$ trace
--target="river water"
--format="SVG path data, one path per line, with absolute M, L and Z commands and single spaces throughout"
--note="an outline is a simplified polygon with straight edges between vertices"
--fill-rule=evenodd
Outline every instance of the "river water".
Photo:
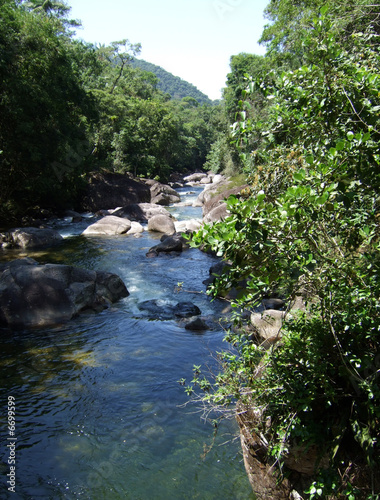
M 172 303 L 190 300 L 200 308 L 203 316 L 216 317 L 220 314 L 219 304 L 211 302 L 205 294 L 204 280 L 214 259 L 196 249 L 189 249 L 180 254 L 148 259 L 144 254 L 158 242 L 159 235 L 145 231 L 141 237 L 127 236 L 86 238 L 79 235 L 92 219 L 88 218 L 77 224 L 61 221 L 57 226 L 65 239 L 60 247 L 52 251 L 28 252 L 30 256 L 42 263 L 50 262 L 71 264 L 86 268 L 113 272 L 121 276 L 131 295 L 101 313 L 82 316 L 63 326 L 40 330 L 0 333 L 0 412 L 1 434 L 0 491 L 1 499 L 172 500 L 198 499 L 205 500 L 252 499 L 253 495 L 245 473 L 236 423 L 232 420 L 222 422 L 215 437 L 212 426 L 204 421 L 199 406 L 190 402 L 179 380 L 185 378 L 187 386 L 192 381 L 194 364 L 217 371 L 215 353 L 225 347 L 223 328 L 215 322 L 213 328 L 202 333 L 189 332 L 175 321 L 150 320 L 139 310 L 138 303 L 152 298 Z M 6 405 L 9 395 L 16 400 L 16 493 L 8 492 L 9 455 Z M 179 219 L 201 217 L 201 208 L 175 206 L 168 209 Z M 183 201 L 190 202 L 196 195 L 182 190 Z M 20 252 L 11 254 L 14 258 L 26 255 Z M 2 258 L 10 259 L 10 254 L 3 253 Z

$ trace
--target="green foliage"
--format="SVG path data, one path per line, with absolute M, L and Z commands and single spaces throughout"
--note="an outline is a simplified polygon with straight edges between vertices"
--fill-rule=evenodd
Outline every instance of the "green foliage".
M 268 441 L 268 453 L 281 464 L 286 463 L 286 453 L 294 444 L 306 448 L 316 445 L 320 457 L 329 457 L 330 476 L 321 468 L 319 477 L 309 490 L 310 498 L 345 495 L 352 498 L 364 498 L 371 493 L 371 474 L 367 473 L 366 485 L 350 483 L 350 475 L 345 473 L 353 465 L 377 473 L 380 467 L 379 440 L 380 394 L 379 376 L 380 354 L 380 325 L 379 302 L 380 293 L 379 192 L 380 93 L 378 35 L 369 29 L 366 33 L 355 33 L 341 44 L 326 8 L 322 10 L 307 32 L 303 32 L 304 64 L 299 69 L 251 82 L 246 91 L 246 97 L 261 91 L 269 103 L 267 118 L 259 122 L 246 117 L 242 101 L 240 120 L 233 128 L 236 145 L 252 144 L 252 137 L 262 136 L 249 159 L 250 191 L 239 197 L 230 197 L 228 203 L 229 215 L 224 221 L 203 227 L 193 238 L 193 245 L 210 248 L 231 264 L 228 273 L 217 279 L 211 289 L 212 293 L 240 286 L 240 292 L 233 304 L 238 312 L 255 306 L 265 297 L 277 292 L 285 296 L 290 305 L 300 294 L 307 302 L 306 313 L 288 315 L 282 329 L 283 339 L 267 351 L 255 345 L 246 332 L 230 333 L 226 339 L 234 345 L 236 354 L 222 353 L 223 371 L 204 398 L 214 404 L 227 405 L 236 400 L 255 408 L 260 416 L 254 426 Z
M 71 29 L 76 23 L 67 19 L 70 9 L 65 3 L 48 1 L 19 2 L 14 0 L 4 0 L 0 5 L 0 185 L 1 218 L 7 220 L 11 213 L 18 217 L 30 206 L 42 206 L 54 209 L 75 205 L 89 171 L 103 169 L 165 180 L 173 170 L 201 169 L 215 136 L 215 117 L 218 108 L 199 104 L 193 97 L 187 97 L 181 101 L 169 101 L 167 95 L 157 89 L 157 78 L 153 74 L 131 65 L 131 61 L 140 51 L 140 45 L 124 40 L 98 47 L 73 40 Z
M 86 137 L 87 125 L 95 115 L 92 101 L 81 85 L 76 69 L 72 65 L 71 52 L 68 40 L 62 33 L 62 23 L 54 17 L 41 16 L 25 11 L 12 1 L 2 2 L 0 9 L 0 51 L 2 55 L 0 65 L 0 147 L 3 152 L 0 158 L 1 189 L 0 193 L 1 205 L 17 203 L 21 206 L 29 204 L 52 203 L 58 198 L 66 202 L 75 191 L 82 173 L 81 169 L 68 171 L 61 179 L 54 170 L 54 162 L 62 162 L 70 151 L 78 151 L 78 144 L 84 144 Z M 78 156 L 84 155 L 82 147 Z
M 173 75 L 162 68 L 161 67 L 140 59 L 134 58 L 131 62 L 133 67 L 141 68 L 144 71 L 153 73 L 158 78 L 157 88 L 166 94 L 170 95 L 172 99 L 180 100 L 183 98 L 190 97 L 196 100 L 200 104 L 212 105 L 214 103 L 210 99 L 193 85 L 183 80 L 179 77 Z

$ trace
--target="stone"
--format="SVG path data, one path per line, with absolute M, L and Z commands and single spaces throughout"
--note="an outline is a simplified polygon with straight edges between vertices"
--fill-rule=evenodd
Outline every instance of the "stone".
M 175 227 L 174 222 L 172 218 L 168 212 L 167 215 L 162 214 L 158 215 L 155 215 L 148 220 L 148 230 L 151 231 L 159 232 L 171 235 L 175 233 Z
M 219 202 L 219 204 L 206 213 L 203 218 L 203 222 L 206 223 L 211 223 L 222 220 L 228 215 L 226 202 Z
M 238 195 L 243 189 L 247 187 L 247 184 L 242 185 L 235 187 L 229 188 L 230 183 L 227 181 L 212 185 L 212 189 L 208 189 L 205 193 L 203 199 L 203 217 L 204 221 L 214 222 L 216 220 L 220 220 L 226 216 L 226 205 L 225 200 L 231 195 Z
M 185 318 L 195 316 L 197 316 L 201 314 L 201 310 L 194 304 L 191 302 L 179 302 L 174 308 L 174 315 L 177 317 L 181 318 Z
M 111 216 L 106 216 L 101 219 L 93 224 L 89 226 L 84 230 L 82 234 L 86 236 L 93 235 L 113 235 L 124 234 L 128 232 L 131 228 L 131 221 L 116 216 L 110 215 Z
M 209 328 L 206 322 L 202 318 L 196 317 L 197 318 L 192 318 L 190 321 L 186 322 L 185 327 L 186 330 L 197 331 L 204 331 L 208 329 L 210 329 Z
M 211 184 L 212 182 L 212 178 L 209 176 L 207 176 L 203 178 L 200 180 L 201 185 L 202 184 Z
M 184 178 L 185 183 L 189 183 L 200 182 L 202 179 L 207 177 L 207 174 L 205 173 L 194 173 L 190 175 L 185 177 Z
M 177 221 L 174 222 L 176 231 L 178 233 L 195 232 L 199 230 L 202 224 L 199 220 L 193 219 L 189 220 Z
M 191 317 L 193 320 L 195 315 L 200 315 L 201 312 L 197 306 L 190 302 L 180 302 L 176 304 L 162 299 L 151 299 L 138 304 L 139 310 L 145 312 L 150 319 L 163 320 L 178 320 Z
M 132 234 L 136 235 L 140 234 L 145 231 L 144 230 L 143 226 L 139 223 L 135 221 L 131 221 L 131 226 L 129 230 L 127 232 L 128 235 Z
M 280 333 L 283 322 L 286 312 L 272 309 L 268 309 L 261 313 L 251 313 L 251 323 L 254 332 L 253 335 L 258 343 L 265 345 L 263 347 L 268 347 L 281 338 Z
M 158 254 L 162 252 L 166 253 L 173 252 L 182 252 L 183 248 L 183 243 L 181 237 L 177 235 L 173 236 L 169 236 L 165 235 L 166 237 L 157 245 L 149 249 L 148 253 L 145 255 L 148 257 L 154 257 L 158 256 Z
M 57 245 L 63 241 L 63 237 L 55 230 L 47 228 L 41 228 L 28 227 L 24 228 L 19 228 L 11 229 L 8 233 L 8 241 L 14 246 L 26 249 L 47 247 Z
M 173 305 L 164 300 L 156 299 L 148 300 L 138 304 L 138 309 L 147 313 L 150 319 L 165 320 L 170 320 L 174 318 Z
M 101 209 L 108 208 L 124 207 L 124 206 L 135 203 L 150 202 L 151 198 L 150 189 L 143 181 L 131 178 L 129 175 L 109 172 L 98 172 L 90 174 L 81 204 L 81 210 L 95 212 Z
M 82 269 L 67 265 L 51 264 L 40 265 L 32 259 L 20 259 L 2 265 L 0 269 L 0 325 L 9 327 L 12 329 L 50 326 L 66 322 L 85 310 L 92 310 L 96 311 L 106 308 L 109 304 L 129 295 L 128 291 L 120 277 L 115 274 Z
M 127 206 L 121 208 L 115 211 L 113 215 L 124 218 L 127 218 L 131 221 L 143 222 L 148 222 L 149 219 L 156 215 L 169 215 L 169 212 L 162 206 L 156 204 L 148 203 L 141 203 L 137 204 L 131 204 Z
M 159 183 L 160 182 L 156 182 L 151 185 L 150 189 L 151 193 L 151 203 L 166 206 L 176 203 L 180 202 L 181 198 L 177 191 L 171 187 L 167 185 Z

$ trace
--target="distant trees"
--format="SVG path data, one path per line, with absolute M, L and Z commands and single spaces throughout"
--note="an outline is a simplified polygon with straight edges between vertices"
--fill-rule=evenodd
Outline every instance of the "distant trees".
M 170 95 L 171 99 L 179 100 L 186 97 L 191 97 L 201 104 L 210 105 L 214 103 L 204 94 L 193 85 L 168 72 L 161 67 L 140 59 L 134 58 L 131 63 L 133 67 L 138 67 L 144 70 L 155 74 L 157 78 L 157 88 L 163 92 Z
M 157 89 L 158 79 L 154 74 L 129 64 L 141 47 L 126 40 L 99 47 L 72 39 L 70 28 L 74 23 L 68 20 L 69 8 L 61 2 L 33 0 L 22 3 L 15 0 L 2 0 L 0 8 L 0 218 L 7 219 L 11 215 L 20 214 L 27 206 L 38 205 L 53 208 L 75 203 L 89 170 L 104 169 L 165 180 L 172 170 L 201 169 L 214 136 L 212 114 L 191 95 L 182 101 L 170 101 L 168 95 Z
M 71 49 L 65 38 L 61 37 L 62 24 L 54 18 L 48 20 L 19 8 L 12 0 L 5 0 L 0 7 L 0 51 L 2 55 L 0 62 L 0 196 L 2 209 L 7 206 L 15 210 L 17 206 L 55 202 L 59 199 L 63 202 L 70 195 L 75 192 L 78 180 L 82 173 L 80 165 L 59 180 L 54 172 L 53 163 L 61 160 L 71 151 L 76 149 L 76 144 L 86 138 L 88 127 L 96 115 L 93 99 L 84 89 L 77 70 L 73 66 Z

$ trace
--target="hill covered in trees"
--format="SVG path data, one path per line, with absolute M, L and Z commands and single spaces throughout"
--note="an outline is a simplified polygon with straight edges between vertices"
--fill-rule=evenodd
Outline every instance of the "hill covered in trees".
M 18 217 L 30 207 L 58 209 L 76 205 L 89 173 L 95 171 L 110 171 L 165 180 L 173 173 L 203 168 L 211 144 L 215 139 L 215 122 L 218 118 L 217 107 L 210 105 L 211 101 L 194 87 L 178 78 L 177 87 L 164 87 L 175 99 L 170 99 L 157 85 L 157 77 L 151 72 L 132 65 L 142 46 L 125 40 L 112 43 L 108 46 L 99 46 L 73 39 L 71 28 L 74 23 L 67 18 L 70 9 L 65 4 L 35 1 L 21 3 L 15 0 L 4 0 L 0 5 L 0 127 L 0 220 L 7 222 L 12 217 Z
M 181 99 L 185 97 L 191 97 L 197 100 L 201 104 L 206 104 L 210 105 L 214 103 L 208 96 L 203 93 L 196 87 L 194 85 L 167 71 L 161 67 L 141 59 L 133 58 L 130 63 L 133 67 L 137 67 L 145 71 L 155 74 L 158 79 L 158 83 L 157 86 L 159 90 L 170 95 L 174 99 Z

